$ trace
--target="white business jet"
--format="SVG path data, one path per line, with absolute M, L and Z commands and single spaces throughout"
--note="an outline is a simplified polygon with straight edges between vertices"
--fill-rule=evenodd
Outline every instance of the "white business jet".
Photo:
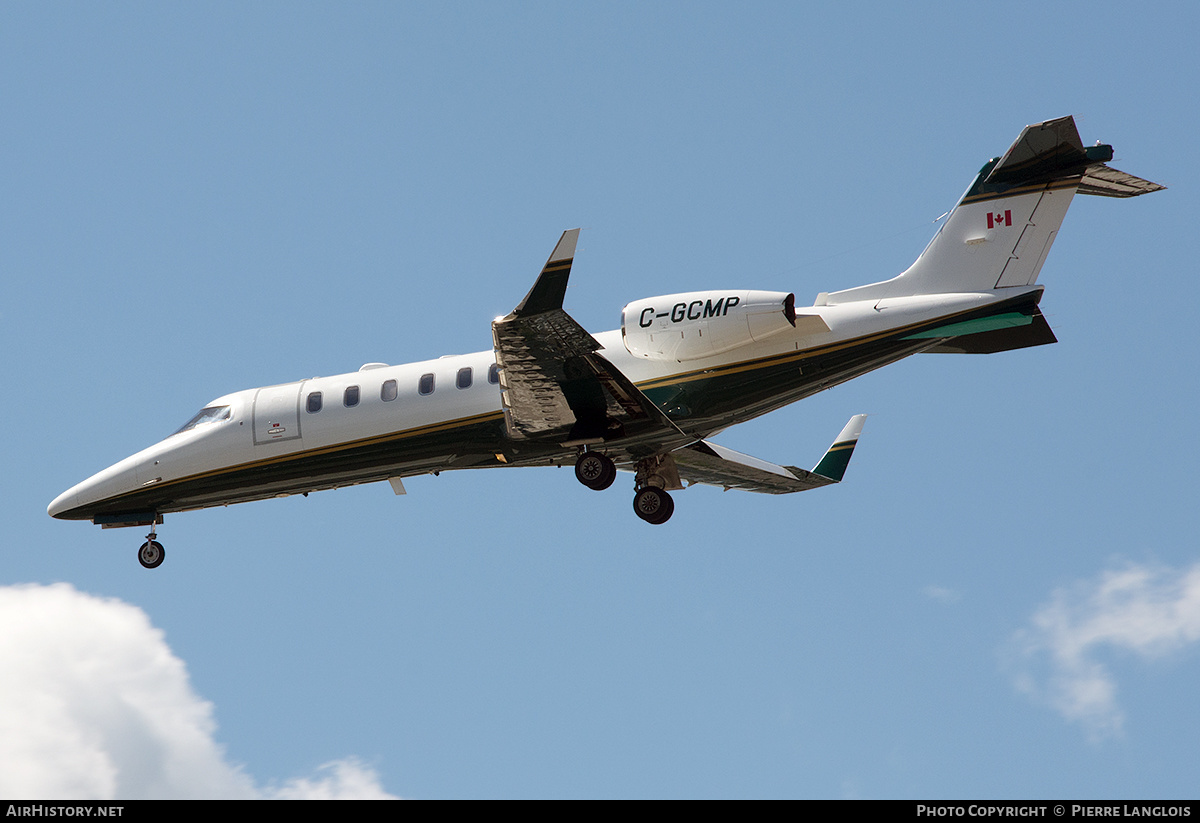
M 385 480 L 401 495 L 404 477 L 460 469 L 574 464 L 577 480 L 593 490 L 607 489 L 620 469 L 634 473 L 634 511 L 646 523 L 663 524 L 675 509 L 670 492 L 698 483 L 772 494 L 796 493 L 841 481 L 865 419 L 854 415 L 813 470 L 777 465 L 732 451 L 706 439 L 717 432 L 919 352 L 989 353 L 1053 343 L 1056 339 L 1038 307 L 1044 288 L 1035 282 L 1075 193 L 1130 197 L 1164 188 L 1108 167 L 1111 146 L 1084 147 L 1071 116 L 1028 126 L 1004 155 L 986 163 L 917 261 L 892 280 L 819 295 L 812 306 L 797 308 L 793 294 L 733 289 L 652 297 L 625 306 L 620 329 L 592 336 L 565 312 L 563 302 L 579 230 L 565 231 L 531 290 L 512 313 L 492 322 L 494 350 L 397 366 L 369 363 L 356 372 L 240 391 L 214 400 L 170 437 L 115 464 L 59 495 L 47 508 L 50 516 L 111 527 L 150 526 L 138 560 L 153 569 L 165 558 L 155 531 L 164 514 Z

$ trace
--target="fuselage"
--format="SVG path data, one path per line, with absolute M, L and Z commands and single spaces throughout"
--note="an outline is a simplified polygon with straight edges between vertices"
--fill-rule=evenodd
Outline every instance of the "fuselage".
M 235 392 L 213 400 L 189 426 L 85 480 L 57 497 L 47 509 L 53 517 L 122 526 L 167 513 L 456 469 L 563 464 L 574 460 L 578 449 L 557 443 L 514 440 L 505 429 L 495 352 L 485 351 L 395 366 L 370 364 L 355 372 Z M 942 342 L 946 338 L 927 334 L 948 322 L 959 323 L 1038 303 L 1040 287 L 959 294 L 920 295 L 819 306 L 798 310 L 802 318 L 819 317 L 826 328 L 816 333 L 802 321 L 793 331 L 713 356 L 669 362 L 636 356 L 623 344 L 621 329 L 596 335 L 603 356 L 634 382 L 683 432 L 696 440 Z
M 812 471 L 743 455 L 707 439 L 715 433 L 919 352 L 993 353 L 1057 342 L 1038 306 L 1042 292 L 1037 279 L 1076 193 L 1129 199 L 1164 187 L 1107 166 L 1114 149 L 1100 143 L 1085 148 L 1071 116 L 1028 125 L 1004 155 L 986 161 L 915 262 L 892 279 L 818 295 L 812 307 L 797 309 L 794 293 L 736 290 L 679 293 L 647 298 L 626 305 L 619 330 L 592 336 L 563 307 L 580 229 L 564 231 L 529 291 L 509 314 L 491 321 L 493 350 L 392 367 L 371 363 L 356 372 L 247 390 L 216 399 L 173 435 L 76 485 L 49 504 L 51 516 L 113 526 L 151 525 L 138 559 L 147 569 L 161 565 L 165 553 L 153 529 L 166 513 L 384 480 L 403 494 L 403 477 L 457 469 L 574 464 L 575 479 L 596 492 L 610 487 L 621 469 L 634 474 L 634 514 L 652 526 L 667 523 L 676 507 L 670 493 L 694 483 L 766 494 L 790 494 L 841 482 L 866 416 L 854 415 Z

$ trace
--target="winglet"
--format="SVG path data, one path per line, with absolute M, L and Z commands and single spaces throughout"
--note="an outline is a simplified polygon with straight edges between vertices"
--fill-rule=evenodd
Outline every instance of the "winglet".
M 564 232 L 530 291 L 513 312 L 514 317 L 527 316 L 562 308 L 580 229 L 576 228 Z
M 852 417 L 835 440 L 833 444 L 813 470 L 813 473 L 827 478 L 835 482 L 841 482 L 865 422 L 867 415 L 859 414 Z

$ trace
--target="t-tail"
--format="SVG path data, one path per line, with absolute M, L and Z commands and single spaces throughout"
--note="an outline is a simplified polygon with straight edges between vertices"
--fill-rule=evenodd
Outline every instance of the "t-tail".
M 1106 166 L 1114 154 L 1111 146 L 1099 144 L 1084 148 L 1072 116 L 1027 126 L 1005 154 L 986 163 L 924 251 L 910 267 L 894 279 L 824 295 L 826 305 L 865 300 L 928 294 L 961 293 L 999 290 L 1026 291 L 1033 287 L 1075 193 L 1127 198 L 1165 188 Z

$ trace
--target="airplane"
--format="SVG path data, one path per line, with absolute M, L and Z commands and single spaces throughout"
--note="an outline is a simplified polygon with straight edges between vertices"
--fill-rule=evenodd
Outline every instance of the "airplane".
M 1044 287 L 1036 281 L 1074 194 L 1130 197 L 1166 188 L 1111 168 L 1112 147 L 1099 143 L 1085 148 L 1071 116 L 1026 126 L 1006 153 L 985 163 L 916 261 L 895 278 L 818 296 L 811 307 L 798 307 L 793 293 L 732 289 L 654 296 L 625 305 L 620 329 L 591 335 L 562 307 L 580 230 L 564 231 L 533 286 L 511 313 L 492 322 L 493 350 L 395 366 L 369 362 L 355 372 L 245 390 L 217 398 L 167 438 L 105 469 L 61 494 L 47 508 L 51 517 L 90 521 L 105 528 L 150 526 L 137 555 L 142 566 L 156 568 L 166 556 L 155 529 L 171 513 L 387 480 L 396 494 L 406 494 L 403 478 L 458 469 L 573 465 L 578 482 L 595 491 L 611 487 L 619 469 L 634 474 L 634 513 L 648 524 L 665 524 L 675 509 L 671 493 L 696 483 L 776 495 L 803 491 L 841 482 L 866 418 L 854 415 L 812 470 L 779 465 L 735 452 L 707 439 L 722 430 L 921 352 L 992 353 L 1057 342 L 1039 307 Z

